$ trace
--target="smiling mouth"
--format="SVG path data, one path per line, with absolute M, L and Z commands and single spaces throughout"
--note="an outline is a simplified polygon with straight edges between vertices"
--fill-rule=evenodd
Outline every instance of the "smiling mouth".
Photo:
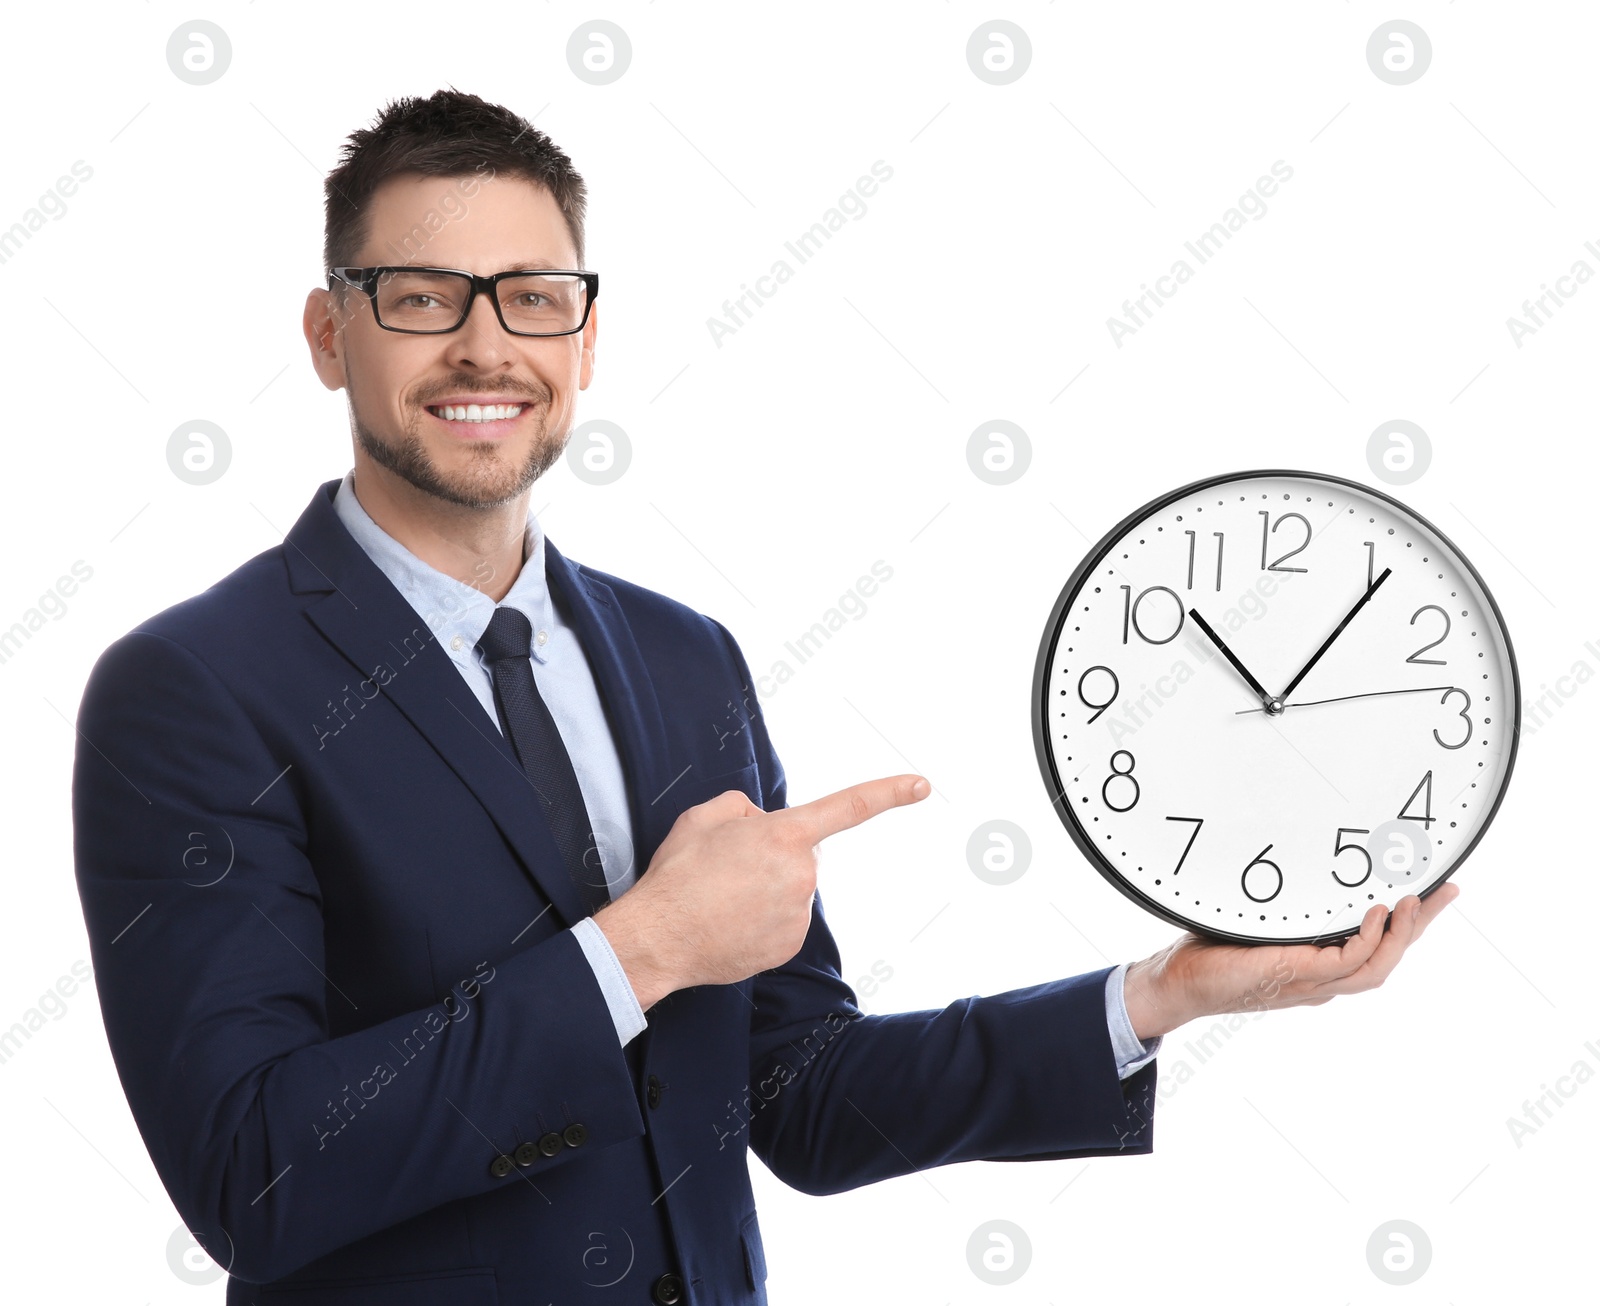
M 527 408 L 527 404 L 492 404 L 488 405 L 469 404 L 465 405 L 429 405 L 426 410 L 436 417 L 446 421 L 469 423 L 488 423 L 516 418 Z

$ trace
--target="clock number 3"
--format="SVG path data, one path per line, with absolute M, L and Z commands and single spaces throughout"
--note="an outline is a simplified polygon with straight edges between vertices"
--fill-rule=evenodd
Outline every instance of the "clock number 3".
M 1452 687 L 1441 697 L 1440 704 L 1447 702 L 1452 695 L 1459 694 L 1464 700 L 1464 704 L 1458 715 L 1465 723 L 1467 727 L 1466 733 L 1462 740 L 1456 743 L 1447 743 L 1441 738 L 1436 728 L 1432 732 L 1436 742 L 1446 749 L 1454 750 L 1463 747 L 1471 739 L 1473 728 L 1471 720 L 1467 715 L 1471 707 L 1471 697 L 1460 687 Z

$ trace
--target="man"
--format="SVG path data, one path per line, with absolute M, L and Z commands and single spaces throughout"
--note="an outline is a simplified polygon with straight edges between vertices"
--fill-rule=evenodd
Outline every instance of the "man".
M 1151 959 L 931 1010 L 869 1016 L 858 1010 L 815 890 L 818 842 L 929 792 L 921 776 L 890 776 L 789 808 L 784 773 L 752 696 L 746 660 L 723 625 L 665 597 L 565 558 L 529 513 L 530 486 L 560 455 L 595 363 L 598 275 L 584 271 L 584 183 L 549 139 L 507 110 L 453 91 L 398 101 L 350 141 L 326 188 L 328 286 L 308 295 L 303 326 L 319 378 L 348 395 L 356 461 L 351 474 L 321 486 L 283 542 L 116 641 L 97 662 L 83 698 L 73 790 L 77 875 L 109 1040 L 132 1111 L 168 1193 L 200 1244 L 230 1272 L 229 1303 L 763 1303 L 766 1267 L 747 1170 L 747 1148 L 792 1187 L 822 1195 L 949 1162 L 1149 1153 L 1161 1034 L 1211 1011 L 1311 1003 L 1377 985 L 1456 890 L 1369 911 L 1360 934 L 1338 948 L 1239 948 L 1184 937 Z

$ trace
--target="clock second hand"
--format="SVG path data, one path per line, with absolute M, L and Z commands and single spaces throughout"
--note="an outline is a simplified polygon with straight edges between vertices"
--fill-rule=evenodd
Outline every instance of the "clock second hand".
M 1281 706 L 1275 709 L 1272 697 L 1229 648 L 1195 608 L 1191 607 L 1189 615 L 1209 638 L 1262 701 L 1263 707 L 1259 709 L 1248 709 L 1252 711 L 1259 710 L 1270 712 L 1281 711 Z
M 1448 692 L 1457 687 L 1451 686 L 1431 686 L 1379 691 L 1372 691 L 1320 700 L 1311 700 L 1295 703 L 1284 703 L 1283 708 L 1300 707 L 1361 698 L 1421 692 Z M 1244 709 L 1234 714 L 1243 714 L 1268 710 L 1264 707 Z

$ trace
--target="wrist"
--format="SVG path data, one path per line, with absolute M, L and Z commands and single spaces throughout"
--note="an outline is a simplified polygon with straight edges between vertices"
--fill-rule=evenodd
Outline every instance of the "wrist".
M 632 892 L 601 908 L 593 917 L 595 924 L 604 934 L 625 974 L 641 1010 L 646 1011 L 680 986 L 662 961 L 661 952 L 645 923 L 640 921 L 627 902 Z
M 1164 959 L 1159 955 L 1129 964 L 1124 974 L 1123 997 L 1130 1024 L 1136 1037 L 1143 1042 L 1172 1031 L 1192 1018 L 1174 991 L 1174 977 L 1163 963 Z

